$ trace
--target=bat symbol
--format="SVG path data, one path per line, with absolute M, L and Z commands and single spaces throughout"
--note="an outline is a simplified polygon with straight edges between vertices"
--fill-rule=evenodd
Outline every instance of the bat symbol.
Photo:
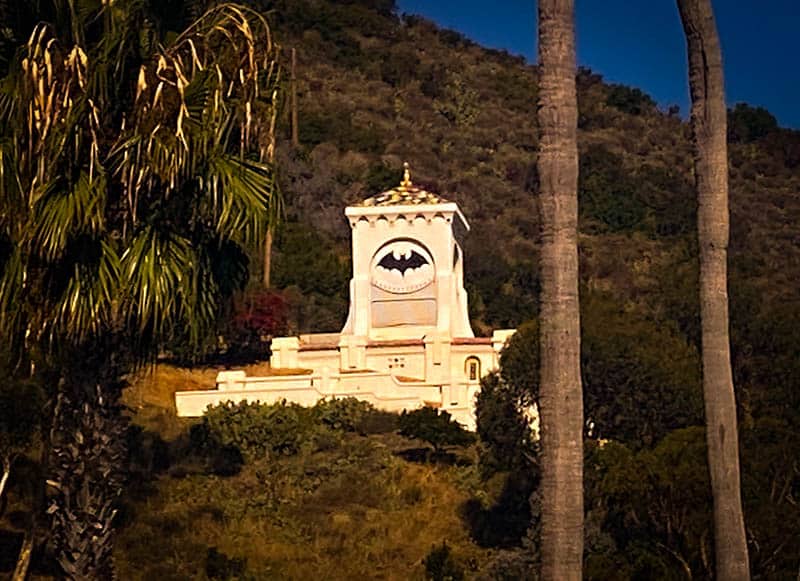
M 401 255 L 400 258 L 395 258 L 393 251 L 388 253 L 379 261 L 378 265 L 388 270 L 397 269 L 404 277 L 406 270 L 415 269 L 429 263 L 428 260 L 413 249 L 409 255 Z

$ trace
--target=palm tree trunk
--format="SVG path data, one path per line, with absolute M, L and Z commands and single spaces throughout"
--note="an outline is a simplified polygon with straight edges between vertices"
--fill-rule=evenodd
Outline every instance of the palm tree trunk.
M 540 354 L 540 399 L 542 462 L 541 574 L 544 580 L 567 581 L 581 579 L 583 550 L 583 410 L 580 370 L 580 329 L 578 281 L 577 224 L 577 184 L 578 176 L 576 70 L 574 36 L 574 0 L 540 0 L 538 5 L 539 27 L 539 97 L 538 109 L 539 141 L 538 166 L 542 240 L 541 253 Z
M 706 422 L 706 434 L 714 510 L 716 577 L 724 581 L 749 579 L 749 563 L 741 499 L 737 419 L 730 356 L 727 279 L 727 251 L 729 236 L 727 130 L 721 50 L 710 0 L 677 0 L 679 10 L 687 40 L 692 107 L 691 122 L 693 132 L 695 177 L 698 200 L 698 235 L 700 259 L 700 294 L 703 382 Z

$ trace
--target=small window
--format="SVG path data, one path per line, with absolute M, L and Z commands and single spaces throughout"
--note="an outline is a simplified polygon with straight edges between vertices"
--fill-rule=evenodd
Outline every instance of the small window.
M 469 381 L 475 381 L 479 380 L 481 376 L 480 361 L 477 357 L 473 356 L 467 358 L 465 364 L 465 374 Z

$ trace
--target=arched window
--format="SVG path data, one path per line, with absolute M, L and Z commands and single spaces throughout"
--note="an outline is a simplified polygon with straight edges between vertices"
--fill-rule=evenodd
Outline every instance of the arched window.
M 480 380 L 481 374 L 481 364 L 479 359 L 475 356 L 471 356 L 466 359 L 465 364 L 465 374 L 466 378 L 470 381 L 476 381 Z

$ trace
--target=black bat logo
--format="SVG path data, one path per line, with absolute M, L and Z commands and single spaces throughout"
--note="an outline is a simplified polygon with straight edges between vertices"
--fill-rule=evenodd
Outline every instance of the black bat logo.
M 392 252 L 387 253 L 380 261 L 378 265 L 388 270 L 397 269 L 404 277 L 406 270 L 415 269 L 428 263 L 427 259 L 413 249 L 408 257 L 402 256 L 398 259 L 394 257 L 394 253 Z

